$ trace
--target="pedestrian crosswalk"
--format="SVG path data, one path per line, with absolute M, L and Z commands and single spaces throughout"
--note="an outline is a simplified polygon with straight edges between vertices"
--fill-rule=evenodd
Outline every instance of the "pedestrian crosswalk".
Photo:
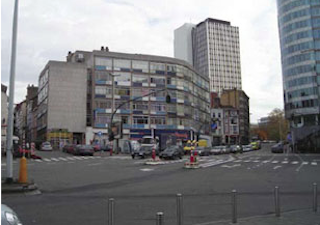
M 245 163 L 242 165 L 246 165 L 250 163 L 254 163 L 258 165 L 258 167 L 262 165 L 271 164 L 275 165 L 276 166 L 280 168 L 282 166 L 277 166 L 277 165 L 281 164 L 286 165 L 297 165 L 308 166 L 306 165 L 313 166 L 317 166 L 319 165 L 318 162 L 314 161 L 308 162 L 310 161 L 290 161 L 286 159 L 284 160 L 262 160 L 264 161 L 258 160 L 242 159 L 238 159 L 236 160 L 227 160 L 223 161 L 219 160 L 211 160 L 211 161 L 200 165 L 200 167 L 204 168 L 221 164 L 230 163 L 228 162 L 237 163 Z M 229 168 L 234 168 L 232 167 L 226 167 Z

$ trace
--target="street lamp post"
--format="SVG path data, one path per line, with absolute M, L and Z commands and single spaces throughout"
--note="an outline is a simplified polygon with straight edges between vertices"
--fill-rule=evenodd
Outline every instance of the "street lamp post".
M 12 154 L 13 138 L 13 112 L 14 90 L 15 78 L 16 56 L 16 47 L 17 39 L 18 17 L 18 0 L 15 0 L 14 12 L 13 21 L 12 42 L 11 56 L 10 75 L 10 81 L 9 86 L 10 84 L 9 93 L 8 118 L 7 135 L 7 149 L 6 153 L 7 161 L 7 173 L 6 182 L 9 183 L 13 182 L 13 171 L 12 164 L 13 158 Z

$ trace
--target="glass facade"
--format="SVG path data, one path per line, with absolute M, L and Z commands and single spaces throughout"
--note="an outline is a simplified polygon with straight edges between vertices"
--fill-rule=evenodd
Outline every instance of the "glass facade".
M 285 110 L 286 118 L 291 121 L 291 131 L 295 133 L 295 141 L 306 139 L 309 135 L 316 135 L 319 130 L 320 99 L 319 101 L 320 85 L 319 79 L 320 73 L 320 0 L 278 0 L 278 20 L 281 49 L 281 59 L 282 63 Z M 318 133 L 318 139 L 320 138 Z

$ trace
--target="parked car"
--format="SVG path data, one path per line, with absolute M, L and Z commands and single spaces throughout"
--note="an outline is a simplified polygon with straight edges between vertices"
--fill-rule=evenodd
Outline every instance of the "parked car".
M 277 143 L 277 144 L 272 146 L 271 149 L 272 153 L 283 153 L 284 151 L 284 143 L 282 142 L 281 142 Z
M 152 151 L 153 147 L 151 146 L 141 146 L 139 149 L 138 153 L 137 154 L 139 157 L 144 158 L 152 155 Z M 155 151 L 156 149 L 156 154 L 158 154 L 158 150 L 156 148 Z
M 41 145 L 40 150 L 45 151 L 52 151 L 53 150 L 51 145 L 50 142 L 43 142 Z
M 89 145 L 76 145 L 74 153 L 74 155 L 89 155 L 93 156 L 94 152 L 94 150 L 93 146 Z
M 64 145 L 64 146 L 62 150 L 62 151 L 67 153 L 74 154 L 75 149 L 75 145 L 71 144 L 68 144 Z
M 229 146 L 221 146 L 221 152 L 222 154 L 226 154 L 230 153 L 231 150 Z
M 230 148 L 230 152 L 233 153 L 242 153 L 243 151 L 242 146 L 240 145 L 231 145 Z
M 252 151 L 253 150 L 252 145 L 248 144 L 250 145 L 245 145 L 241 146 L 243 147 L 243 152 Z
M 182 159 L 183 155 L 184 155 L 184 151 L 183 147 L 174 145 L 167 147 L 165 150 L 159 153 L 159 158 L 168 159 L 173 159 L 178 158 Z
M 22 224 L 19 219 L 17 215 L 11 208 L 4 204 L 1 204 L 1 224 L 4 225 L 22 225 Z
M 210 150 L 211 154 L 217 155 L 222 153 L 222 146 L 215 146 Z
M 255 141 L 250 143 L 253 149 L 253 150 L 257 150 L 261 149 L 261 142 L 259 141 Z
M 195 151 L 197 151 L 197 154 L 200 156 L 209 156 L 211 154 L 211 150 L 210 152 L 211 148 L 209 147 L 201 147 L 199 146 L 195 148 Z

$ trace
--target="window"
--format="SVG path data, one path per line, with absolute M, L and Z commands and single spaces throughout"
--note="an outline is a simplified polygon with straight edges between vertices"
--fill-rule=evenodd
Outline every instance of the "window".
M 132 89 L 132 96 L 139 97 L 149 94 L 149 89 L 144 88 L 140 88 L 138 89 Z
M 150 62 L 150 73 L 161 74 L 165 74 L 165 64 L 161 63 Z
M 149 77 L 144 75 L 139 75 L 133 74 L 132 82 L 133 81 L 135 83 L 149 83 Z
M 108 81 L 112 81 L 112 77 L 108 72 L 104 71 L 97 71 L 96 69 L 95 74 L 95 79 L 97 80 Z
M 130 96 L 130 89 L 126 88 L 116 88 L 115 91 L 115 95 L 126 96 Z
M 96 116 L 96 123 L 101 124 L 106 124 L 110 123 L 110 115 L 108 114 L 97 113 Z
M 165 78 L 159 77 L 151 77 L 150 80 L 151 83 L 156 84 L 160 84 L 164 85 L 165 83 Z
M 107 93 L 107 88 L 104 86 L 96 86 L 95 90 L 95 94 L 98 95 L 106 95 Z
M 133 102 L 133 110 L 148 110 L 149 108 L 148 102 L 136 101 L 137 102 Z
M 165 91 L 164 91 L 160 89 L 150 89 L 150 93 L 151 92 L 153 93 L 149 96 L 154 97 L 165 97 L 166 95 Z
M 133 119 L 133 124 L 148 124 L 148 117 L 142 116 L 134 116 Z
M 167 64 L 167 74 L 172 75 L 176 75 L 177 70 L 177 66 L 172 64 Z
M 112 59 L 99 57 L 96 57 L 95 60 L 95 65 L 98 66 L 105 66 L 106 68 L 106 70 L 112 70 Z
M 123 105 L 118 109 L 129 110 L 130 110 L 130 103 L 129 103 L 124 104 L 125 102 L 117 101 L 115 103 L 115 108 L 117 108 L 122 104 L 123 104 L 125 105 Z
M 165 125 L 166 123 L 166 118 L 164 117 L 150 117 L 150 124 L 152 124 Z
M 119 86 L 120 85 L 122 84 L 118 82 L 130 82 L 128 83 L 130 86 L 131 78 L 131 74 L 129 73 L 117 72 L 113 74 L 116 76 L 114 76 L 116 83 L 117 81 Z
M 161 111 L 165 112 L 166 110 L 166 105 L 165 103 L 153 102 L 152 101 L 150 108 L 151 106 L 151 110 L 154 111 Z
M 96 107 L 98 108 L 107 109 L 111 109 L 112 107 L 112 102 L 110 101 L 96 101 Z
M 131 67 L 131 62 L 130 60 L 118 59 L 114 59 L 114 70 L 117 71 L 122 71 L 129 72 Z
M 121 120 L 122 124 L 129 124 L 129 116 L 121 116 Z
M 149 71 L 149 65 L 147 61 L 137 61 L 133 60 L 132 62 L 132 66 L 133 72 L 139 72 L 148 73 Z
M 170 85 L 176 85 L 177 83 L 177 82 L 176 78 L 171 77 L 167 77 L 167 84 Z

